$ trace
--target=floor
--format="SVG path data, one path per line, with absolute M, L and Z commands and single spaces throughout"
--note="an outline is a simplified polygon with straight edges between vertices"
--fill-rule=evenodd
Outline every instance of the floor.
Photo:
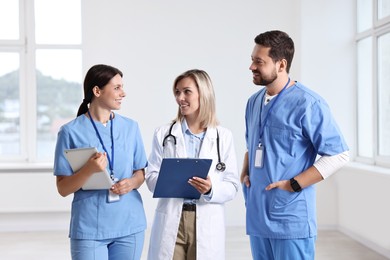
M 69 247 L 69 241 L 67 237 L 67 231 L 47 231 L 45 232 L 8 232 L 0 233 L 0 259 L 9 260 L 70 260 Z M 316 260 L 382 260 L 387 259 L 339 232 L 335 231 L 319 231 L 316 254 Z M 227 230 L 227 247 L 226 245 L 227 260 L 251 260 L 248 238 L 243 227 L 229 227 Z M 146 253 L 148 242 L 148 232 L 142 259 L 146 259 Z

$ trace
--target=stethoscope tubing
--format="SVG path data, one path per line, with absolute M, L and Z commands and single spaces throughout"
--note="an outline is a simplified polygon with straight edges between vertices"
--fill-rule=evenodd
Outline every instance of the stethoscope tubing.
M 219 140 L 219 134 L 218 129 L 216 129 L 217 133 L 217 148 L 218 162 L 216 165 L 216 169 L 221 172 L 225 171 L 226 167 L 226 164 L 223 162 L 221 162 L 220 149 Z M 165 145 L 167 141 L 168 143 L 169 139 L 173 139 L 173 142 L 175 146 L 177 145 L 176 138 L 172 133 L 173 126 L 175 125 L 176 121 L 170 125 L 170 126 L 168 134 L 164 137 L 162 144 L 163 148 Z

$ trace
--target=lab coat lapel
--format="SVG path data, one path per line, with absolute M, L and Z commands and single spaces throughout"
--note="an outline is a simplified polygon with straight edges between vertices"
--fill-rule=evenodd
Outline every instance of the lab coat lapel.
M 199 154 L 199 158 L 212 158 L 213 156 L 212 150 L 213 151 L 214 149 L 215 144 L 216 146 L 216 137 L 217 137 L 215 128 L 208 128 L 207 130 L 203 141 L 201 147 Z
M 185 144 L 184 138 L 181 127 L 181 123 L 177 122 L 176 123 L 172 129 L 172 133 L 176 138 L 176 158 L 187 158 L 187 154 Z

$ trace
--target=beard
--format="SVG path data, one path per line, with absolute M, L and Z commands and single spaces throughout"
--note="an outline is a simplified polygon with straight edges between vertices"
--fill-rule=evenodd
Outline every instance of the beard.
M 259 80 L 253 79 L 254 84 L 264 86 L 270 85 L 272 83 L 277 79 L 277 75 L 276 71 L 273 71 L 269 76 L 265 76 L 260 73 L 259 74 Z

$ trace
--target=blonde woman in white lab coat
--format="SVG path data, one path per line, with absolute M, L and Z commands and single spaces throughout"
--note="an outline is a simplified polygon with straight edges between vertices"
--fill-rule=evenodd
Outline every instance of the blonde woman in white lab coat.
M 194 177 L 188 181 L 193 186 L 202 194 L 199 200 L 192 200 L 176 198 L 160 198 L 155 213 L 151 234 L 148 256 L 148 260 L 208 260 L 225 260 L 225 220 L 224 203 L 234 198 L 239 188 L 238 171 L 232 134 L 228 129 L 219 126 L 216 118 L 214 90 L 210 78 L 206 72 L 201 70 L 189 70 L 178 76 L 174 81 L 173 90 L 174 96 L 178 105 L 178 114 L 175 120 L 169 124 L 157 128 L 155 132 L 150 156 L 146 174 L 146 182 L 150 191 L 154 191 L 163 158 L 207 158 L 212 159 L 211 167 L 206 179 Z

